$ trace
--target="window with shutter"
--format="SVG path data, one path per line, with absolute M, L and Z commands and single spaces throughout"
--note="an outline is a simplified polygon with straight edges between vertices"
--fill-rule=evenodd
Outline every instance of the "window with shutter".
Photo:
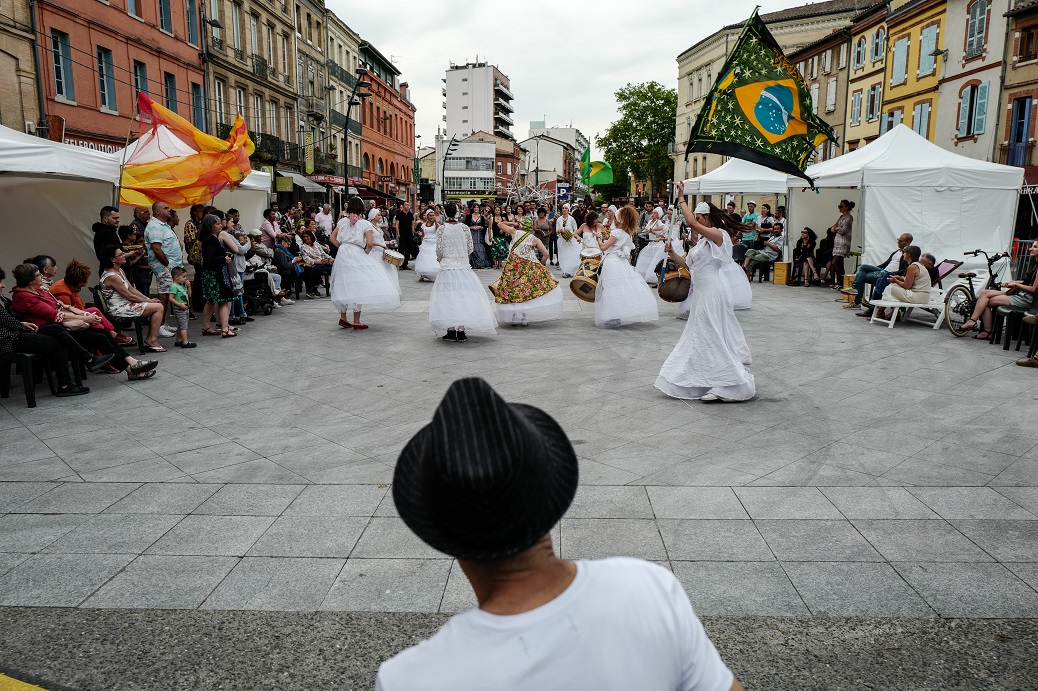
M 968 136 L 970 116 L 970 109 L 972 104 L 974 87 L 972 85 L 967 87 L 960 93 L 959 112 L 957 136 L 961 138 Z
M 919 56 L 919 65 L 917 77 L 934 74 L 936 68 L 936 58 L 930 54 L 935 51 L 937 43 L 938 26 L 930 26 L 923 29 L 921 33 Z
M 891 112 L 890 115 L 890 128 L 893 128 L 902 123 L 903 117 L 903 110 L 899 109 Z
M 882 59 L 885 48 L 885 30 L 881 27 L 874 36 L 873 49 L 871 58 L 872 62 L 876 62 Z
M 862 92 L 860 91 L 855 91 L 852 95 L 852 97 L 850 124 L 855 126 L 860 123 Z
M 826 111 L 827 113 L 835 111 L 836 107 L 837 93 L 837 78 L 833 77 L 827 81 L 826 104 Z
M 838 67 L 841 69 L 845 68 L 847 65 L 847 59 L 848 45 L 845 43 L 840 46 Z
M 917 133 L 924 137 L 928 138 L 929 127 L 930 107 L 930 103 L 923 103 L 918 106 L 919 112 L 918 121 L 918 125 L 916 125 L 916 120 L 913 121 L 913 127 Z
M 894 52 L 891 76 L 891 86 L 901 85 L 907 81 L 907 62 L 909 43 L 909 39 L 906 37 L 897 41 L 894 46 Z
M 986 0 L 978 0 L 970 7 L 967 25 L 966 48 L 966 57 L 971 58 L 982 54 L 984 47 L 984 41 L 986 29 L 987 10 L 988 8 Z
M 976 102 L 974 114 L 973 134 L 977 135 L 985 133 L 986 121 L 986 113 L 988 97 L 989 82 L 985 82 L 976 87 Z
M 823 58 L 822 62 L 823 66 L 823 73 L 827 74 L 831 71 L 832 55 L 832 50 L 830 49 L 823 54 Z
M 815 83 L 810 86 L 810 93 L 812 101 L 812 112 L 816 114 L 818 113 L 818 104 L 819 88 L 819 84 Z

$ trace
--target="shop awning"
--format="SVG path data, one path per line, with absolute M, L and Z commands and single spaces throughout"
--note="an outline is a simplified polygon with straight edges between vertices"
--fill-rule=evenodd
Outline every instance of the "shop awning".
M 356 194 L 363 199 L 384 199 L 402 202 L 406 200 L 395 196 L 392 194 L 364 184 L 359 184 L 350 190 L 356 189 Z
M 301 174 L 289 171 L 277 170 L 277 174 L 281 176 L 291 178 L 293 181 L 294 185 L 301 187 L 305 191 L 313 193 L 325 193 L 327 188 L 311 181 Z

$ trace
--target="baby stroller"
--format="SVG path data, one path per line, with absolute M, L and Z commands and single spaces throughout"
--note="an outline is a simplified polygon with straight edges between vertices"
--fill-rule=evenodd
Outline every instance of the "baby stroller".
M 270 281 L 268 273 L 265 269 L 259 269 L 246 277 L 243 283 L 243 296 L 245 311 L 250 314 L 260 312 L 265 315 L 271 315 L 274 309 L 274 294 L 270 286 Z

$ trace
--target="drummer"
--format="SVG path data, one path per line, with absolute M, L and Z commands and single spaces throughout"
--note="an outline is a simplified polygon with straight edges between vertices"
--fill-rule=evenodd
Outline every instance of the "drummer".
M 581 259 L 601 257 L 602 252 L 598 245 L 600 238 L 607 233 L 606 229 L 598 221 L 599 215 L 593 210 L 589 210 L 584 218 L 584 222 L 576 232 L 573 237 L 579 238 L 582 248 L 580 254 Z
M 373 224 L 372 235 L 373 246 L 370 255 L 382 260 L 381 264 L 383 268 L 389 276 L 398 297 L 402 294 L 399 281 L 399 271 L 397 267 L 403 263 L 401 260 L 399 263 L 394 263 L 387 260 L 384 255 L 387 250 L 394 252 L 395 243 L 387 242 L 381 228 L 374 221 L 381 213 L 377 207 L 369 211 L 368 216 L 369 222 Z

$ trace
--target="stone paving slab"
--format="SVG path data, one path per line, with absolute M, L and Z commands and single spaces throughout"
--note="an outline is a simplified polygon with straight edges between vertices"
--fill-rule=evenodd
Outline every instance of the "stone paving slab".
M 663 302 L 659 322 L 630 329 L 596 330 L 591 306 L 568 297 L 566 318 L 453 346 L 429 335 L 426 310 L 429 287 L 402 274 L 406 309 L 371 316 L 367 332 L 343 332 L 326 300 L 304 301 L 246 326 L 235 341 L 205 341 L 197 350 L 163 353 L 158 375 L 147 383 L 91 374 L 91 395 L 68 400 L 43 396 L 37 409 L 24 409 L 18 388 L 0 404 L 0 605 L 308 611 L 325 609 L 451 613 L 475 602 L 457 564 L 420 542 L 398 518 L 389 486 L 399 449 L 428 419 L 447 386 L 459 376 L 484 376 L 509 399 L 539 405 L 563 423 L 579 456 L 582 486 L 552 539 L 566 558 L 638 555 L 672 568 L 704 614 L 917 617 L 1034 617 L 1038 583 L 1038 431 L 1032 425 L 1038 392 L 1031 371 L 1012 365 L 1017 354 L 911 323 L 880 330 L 850 316 L 827 291 L 754 284 L 754 309 L 738 313 L 754 356 L 758 398 L 735 406 L 671 400 L 651 388 L 656 372 L 685 326 Z M 154 432 L 126 431 L 127 414 L 158 421 Z M 286 353 L 276 367 L 256 367 L 274 352 Z

